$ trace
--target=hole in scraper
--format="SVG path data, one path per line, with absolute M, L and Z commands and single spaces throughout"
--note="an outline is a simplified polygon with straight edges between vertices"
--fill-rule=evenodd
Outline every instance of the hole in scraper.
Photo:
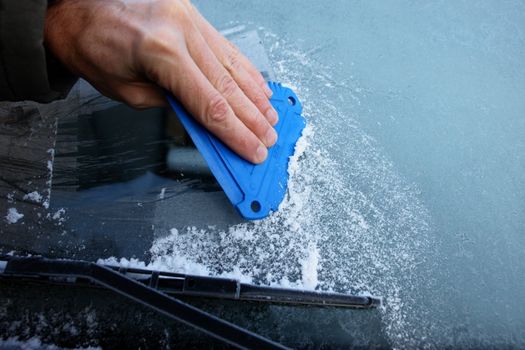
M 257 201 L 252 201 L 251 206 L 252 211 L 256 213 L 260 211 L 261 209 L 261 204 Z

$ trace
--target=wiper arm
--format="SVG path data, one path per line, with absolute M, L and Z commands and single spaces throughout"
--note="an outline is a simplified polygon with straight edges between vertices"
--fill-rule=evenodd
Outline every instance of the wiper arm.
M 37 278 L 58 279 L 57 282 L 66 282 L 73 283 L 76 278 L 84 278 L 109 289 L 132 300 L 155 310 L 171 318 L 184 323 L 200 330 L 211 336 L 242 349 L 289 349 L 282 345 L 214 316 L 157 290 L 151 288 L 108 267 L 89 262 L 81 261 L 48 259 L 39 257 L 9 257 L 0 259 L 0 277 L 25 278 Z

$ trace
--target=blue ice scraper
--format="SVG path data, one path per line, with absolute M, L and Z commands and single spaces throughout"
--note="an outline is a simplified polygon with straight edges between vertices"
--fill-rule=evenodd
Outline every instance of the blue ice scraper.
M 275 127 L 278 137 L 276 144 L 269 149 L 267 160 L 261 164 L 255 165 L 243 159 L 231 150 L 217 138 L 195 121 L 178 101 L 171 96 L 168 97 L 170 104 L 201 154 L 206 161 L 211 171 L 233 205 L 244 219 L 252 220 L 265 218 L 272 212 L 277 210 L 285 195 L 287 187 L 289 158 L 294 154 L 295 145 L 306 124 L 301 114 L 303 108 L 294 92 L 278 83 L 269 82 L 269 86 L 273 92 L 271 102 L 279 116 L 279 121 Z

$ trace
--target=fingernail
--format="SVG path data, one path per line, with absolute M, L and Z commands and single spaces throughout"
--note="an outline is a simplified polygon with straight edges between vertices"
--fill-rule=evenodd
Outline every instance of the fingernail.
M 270 108 L 266 113 L 266 117 L 267 119 L 273 127 L 276 123 L 277 124 L 279 118 L 277 112 L 272 108 Z
M 264 145 L 260 144 L 256 151 L 256 163 L 261 163 L 267 158 L 268 152 L 267 148 Z
M 273 128 L 269 128 L 265 136 L 265 144 L 269 147 L 273 146 L 277 140 L 277 135 L 276 131 Z
M 268 98 L 271 98 L 272 94 L 273 96 L 273 92 L 265 83 L 263 86 L 264 91 Z

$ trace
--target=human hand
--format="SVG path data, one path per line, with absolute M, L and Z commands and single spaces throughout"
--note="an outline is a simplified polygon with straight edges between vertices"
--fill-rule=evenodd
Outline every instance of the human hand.
M 254 163 L 261 163 L 267 156 L 267 148 L 276 143 L 277 135 L 272 126 L 277 123 L 278 116 L 269 102 L 272 92 L 259 72 L 239 50 L 212 27 L 188 0 L 60 0 L 53 3 L 48 10 L 45 25 L 45 43 L 49 50 L 72 72 L 86 79 L 104 95 L 124 102 L 136 108 L 143 108 L 166 105 L 163 89 L 170 91 L 200 123 L 242 157 Z

